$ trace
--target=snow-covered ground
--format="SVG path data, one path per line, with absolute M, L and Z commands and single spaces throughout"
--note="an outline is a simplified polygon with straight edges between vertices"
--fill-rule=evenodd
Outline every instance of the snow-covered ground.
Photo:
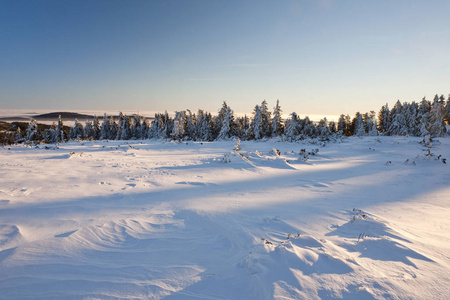
M 450 163 L 444 164 L 441 158 L 450 158 L 450 138 L 443 138 L 433 144 L 430 157 L 418 138 L 396 137 L 353 137 L 338 143 L 325 144 L 266 142 L 242 142 L 241 151 L 234 151 L 235 141 L 204 143 L 182 143 L 143 141 L 121 141 L 69 142 L 56 147 L 40 145 L 39 149 L 22 146 L 0 147 L 0 299 L 44 299 L 79 298 L 118 299 L 302 299 L 353 298 L 444 299 L 450 296 Z M 306 161 L 302 157 L 319 150 Z

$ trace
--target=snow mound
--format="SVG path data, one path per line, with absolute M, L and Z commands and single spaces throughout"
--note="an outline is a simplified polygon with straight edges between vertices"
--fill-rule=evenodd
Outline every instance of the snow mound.
M 12 248 L 19 244 L 20 244 L 23 238 L 18 227 L 14 225 L 4 224 L 0 226 L 0 253 L 2 253 L 1 251 L 5 249 Z

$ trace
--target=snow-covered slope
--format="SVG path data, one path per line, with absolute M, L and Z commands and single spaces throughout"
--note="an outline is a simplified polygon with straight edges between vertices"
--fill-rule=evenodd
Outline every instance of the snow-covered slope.
M 184 143 L 137 141 L 69 142 L 56 147 L 40 145 L 38 149 L 21 146 L 0 149 L 0 299 L 59 299 L 63 298 L 134 299 L 299 299 L 355 298 L 445 299 L 450 293 L 450 205 L 449 164 L 443 163 L 443 158 L 450 158 L 450 139 L 444 138 L 434 143 L 429 154 L 418 138 L 394 137 L 348 138 L 341 143 L 325 144 L 268 142 L 242 142 L 240 151 L 234 151 L 235 141 L 204 143 Z

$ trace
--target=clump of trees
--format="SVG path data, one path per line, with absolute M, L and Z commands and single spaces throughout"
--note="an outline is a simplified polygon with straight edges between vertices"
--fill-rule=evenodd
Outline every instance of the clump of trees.
M 387 104 L 382 106 L 377 115 L 374 111 L 363 113 L 357 112 L 353 118 L 348 115 L 341 115 L 337 123 L 323 119 L 318 122 L 311 121 L 308 117 L 301 118 L 294 111 L 286 121 L 281 118 L 282 112 L 278 99 L 273 110 L 269 110 L 266 100 L 255 106 L 252 115 L 239 117 L 235 116 L 232 109 L 224 102 L 216 115 L 199 109 L 196 114 L 188 110 L 174 112 L 176 116 L 172 117 L 167 113 L 157 113 L 152 121 L 148 122 L 142 116 L 128 116 L 120 113 L 117 120 L 112 116 L 104 115 L 101 123 L 97 116 L 92 120 L 86 121 L 84 125 L 77 120 L 68 132 L 64 128 L 61 117 L 52 126 L 41 133 L 35 120 L 31 120 L 25 133 L 18 132 L 16 141 L 56 143 L 68 140 L 105 140 L 160 139 L 205 141 L 224 140 L 232 138 L 238 138 L 242 140 L 258 140 L 276 137 L 289 141 L 294 141 L 306 138 L 318 138 L 326 140 L 338 136 L 369 136 L 380 135 L 443 136 L 445 132 L 445 124 L 450 124 L 450 94 L 446 101 L 444 96 L 435 95 L 433 101 L 429 101 L 424 97 L 419 103 L 413 102 L 409 103 L 397 101 L 391 110 Z
M 429 135 L 435 137 L 443 136 L 445 133 L 445 125 L 450 123 L 450 94 L 446 101 L 443 95 L 439 96 L 436 94 L 432 102 L 424 98 L 418 103 L 414 101 L 410 103 L 406 102 L 402 103 L 398 100 L 391 110 L 387 104 L 382 106 L 376 119 L 374 110 L 373 112 L 362 114 L 358 112 L 352 120 L 348 115 L 341 115 L 338 122 L 338 130 L 347 136 L 355 135 L 359 136 L 364 135 L 387 135 L 392 136 L 396 135 L 423 136 Z

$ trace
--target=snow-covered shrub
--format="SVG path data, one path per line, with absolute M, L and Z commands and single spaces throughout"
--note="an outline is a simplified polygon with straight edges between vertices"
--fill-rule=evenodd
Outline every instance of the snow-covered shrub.
M 239 137 L 236 142 L 236 146 L 235 144 L 234 149 L 236 151 L 240 151 L 241 149 L 241 141 Z
M 270 151 L 270 155 L 271 154 L 275 155 L 280 156 L 281 154 L 280 150 L 279 150 L 275 148 L 274 148 Z

